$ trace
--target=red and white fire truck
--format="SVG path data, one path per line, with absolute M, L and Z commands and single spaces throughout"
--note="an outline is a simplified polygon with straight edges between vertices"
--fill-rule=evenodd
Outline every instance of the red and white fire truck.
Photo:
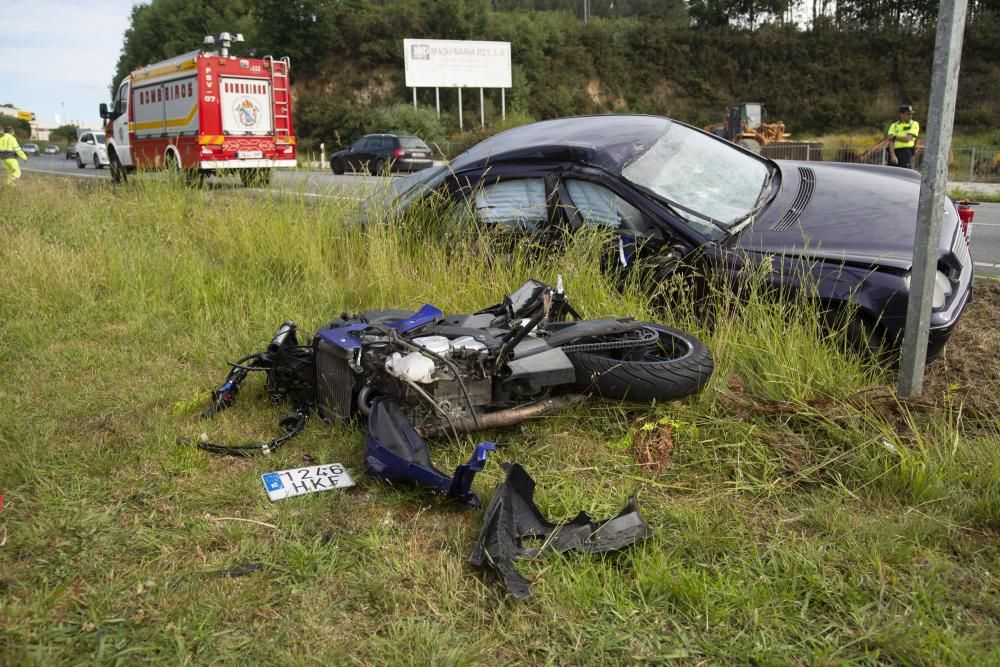
M 272 168 L 296 167 L 296 146 L 292 123 L 288 58 L 244 58 L 199 51 L 191 52 L 135 70 L 122 81 L 111 109 L 104 103 L 99 111 L 106 122 L 107 150 L 113 179 L 118 183 L 137 169 L 182 169 L 192 176 L 238 171 L 245 185 L 269 183 Z

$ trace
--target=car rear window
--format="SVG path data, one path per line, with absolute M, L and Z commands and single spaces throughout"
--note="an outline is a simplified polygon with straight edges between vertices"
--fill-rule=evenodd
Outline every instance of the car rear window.
M 420 149 L 429 150 L 428 146 L 419 138 L 411 136 L 403 136 L 399 138 L 399 144 L 401 148 L 408 149 Z

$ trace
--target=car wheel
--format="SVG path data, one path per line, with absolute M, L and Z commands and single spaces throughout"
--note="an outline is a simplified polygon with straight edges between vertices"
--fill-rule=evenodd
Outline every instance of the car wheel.
M 99 156 L 95 152 L 94 159 L 94 165 L 95 169 L 99 169 L 97 170 L 103 169 L 103 165 L 100 162 Z
M 339 159 L 334 159 L 336 160 L 331 161 L 331 169 L 335 175 L 343 175 L 345 172 L 345 167 L 343 161 Z
M 85 164 L 79 155 L 80 154 L 77 154 L 76 159 L 78 168 L 82 169 L 86 166 Z

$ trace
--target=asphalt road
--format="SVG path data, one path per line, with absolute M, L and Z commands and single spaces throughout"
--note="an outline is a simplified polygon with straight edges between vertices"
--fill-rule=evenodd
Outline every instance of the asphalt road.
M 327 171 L 276 170 L 270 188 L 309 198 L 362 199 L 369 193 L 383 186 L 387 178 L 362 175 L 349 175 L 337 176 Z M 975 207 L 975 216 L 972 235 L 972 249 L 977 275 L 1000 276 L 1000 204 L 984 203 Z M 66 160 L 62 154 L 54 156 L 38 156 L 21 165 L 24 171 L 43 174 L 50 174 L 80 178 L 109 178 L 108 169 L 97 170 L 90 166 L 79 170 L 74 160 Z M 238 183 L 235 177 L 228 177 L 222 181 Z
M 367 194 L 383 185 L 387 178 L 352 174 L 337 176 L 328 171 L 282 170 L 275 170 L 270 188 L 312 198 L 363 199 Z M 89 165 L 82 169 L 78 168 L 75 160 L 67 160 L 62 153 L 54 156 L 40 156 L 33 158 L 26 163 L 22 162 L 22 171 L 79 178 L 97 178 L 110 179 L 110 173 L 108 168 L 98 170 Z M 238 185 L 239 181 L 234 175 L 218 179 L 209 180 Z

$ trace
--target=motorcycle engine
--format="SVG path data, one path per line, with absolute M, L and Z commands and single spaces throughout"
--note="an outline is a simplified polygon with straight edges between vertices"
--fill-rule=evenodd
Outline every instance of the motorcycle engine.
M 485 363 L 489 355 L 489 347 L 468 335 L 452 339 L 438 335 L 413 338 L 411 343 L 423 350 L 406 350 L 393 352 L 385 358 L 384 368 L 389 380 L 393 382 L 403 410 L 412 423 L 417 427 L 429 421 L 439 422 L 443 417 L 456 419 L 472 415 L 469 407 L 478 411 L 493 401 L 492 379 Z M 431 401 L 438 407 L 433 407 Z

